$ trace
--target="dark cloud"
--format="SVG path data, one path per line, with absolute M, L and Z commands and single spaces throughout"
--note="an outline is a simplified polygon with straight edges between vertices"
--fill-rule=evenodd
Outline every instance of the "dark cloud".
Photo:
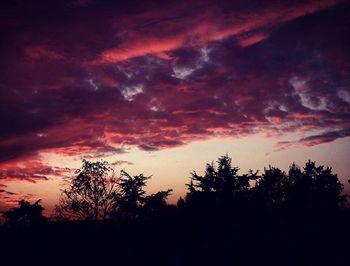
M 339 131 L 334 131 L 324 132 L 320 134 L 308 136 L 297 141 L 290 141 L 278 142 L 276 146 L 280 149 L 286 149 L 286 148 L 304 145 L 307 146 L 312 146 L 325 143 L 331 142 L 339 138 L 342 138 L 350 135 L 350 130 L 337 130 Z
M 18 193 L 11 192 L 6 190 L 0 189 L 0 196 L 1 194 L 12 195 L 10 196 L 14 195 L 17 195 Z
M 294 132 L 306 136 L 295 142 L 299 145 L 315 145 L 350 135 L 350 71 L 349 4 L 341 1 L 273 1 L 194 1 L 189 4 L 183 1 L 163 1 L 133 5 L 129 2 L 87 1 L 53 1 L 20 2 L 4 4 L 1 14 L 0 33 L 1 72 L 0 77 L 0 161 L 4 165 L 28 156 L 35 156 L 41 151 L 53 151 L 60 154 L 73 155 L 80 154 L 88 158 L 126 152 L 128 146 L 136 146 L 143 150 L 152 151 L 182 145 L 191 141 L 216 136 L 238 137 L 258 132 L 274 135 Z M 15 166 L 1 169 L 0 178 L 9 178 L 33 180 L 45 180 L 52 170 L 35 164 L 29 172 L 17 171 Z M 294 142 L 277 143 L 277 148 L 294 146 Z

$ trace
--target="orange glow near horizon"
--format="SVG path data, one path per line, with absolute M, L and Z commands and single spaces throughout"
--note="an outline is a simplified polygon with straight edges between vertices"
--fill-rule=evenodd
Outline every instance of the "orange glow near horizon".
M 120 170 L 125 170 L 131 174 L 143 173 L 148 176 L 152 176 L 146 188 L 147 193 L 151 194 L 161 190 L 172 188 L 173 192 L 169 199 L 169 204 L 176 204 L 178 198 L 186 194 L 186 184 L 189 180 L 190 172 L 195 171 L 203 174 L 206 163 L 214 161 L 220 156 L 227 153 L 233 160 L 233 164 L 240 167 L 240 172 L 244 173 L 251 169 L 261 171 L 269 165 L 275 166 L 287 171 L 290 164 L 294 162 L 302 167 L 308 159 L 315 160 L 318 165 L 325 165 L 332 166 L 334 171 L 345 186 L 345 193 L 350 190 L 347 183 L 349 168 L 347 159 L 350 155 L 349 142 L 350 138 L 339 139 L 333 143 L 328 143 L 313 147 L 303 147 L 274 152 L 274 141 L 259 134 L 234 140 L 228 138 L 194 142 L 184 146 L 159 151 L 147 152 L 132 148 L 128 153 L 105 157 L 90 159 L 94 160 L 106 160 L 110 163 L 117 161 L 129 162 L 129 164 L 122 164 L 115 167 L 115 172 L 117 176 Z M 31 201 L 42 199 L 42 204 L 45 208 L 45 214 L 50 216 L 54 206 L 58 200 L 63 183 L 62 176 L 51 175 L 49 180 L 32 183 L 24 181 L 20 182 L 9 181 L 5 183 L 8 191 L 18 194 Z M 80 167 L 82 158 L 65 156 L 54 153 L 42 153 L 42 160 L 54 167 L 58 167 L 76 169 Z M 0 208 L 5 209 L 16 206 L 16 200 L 11 200 Z M 75 175 L 72 169 L 67 175 Z

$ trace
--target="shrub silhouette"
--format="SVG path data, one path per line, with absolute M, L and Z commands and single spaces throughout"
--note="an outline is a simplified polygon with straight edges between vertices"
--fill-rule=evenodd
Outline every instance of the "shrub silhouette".
M 43 215 L 42 213 L 44 209 L 40 204 L 41 200 L 37 200 L 34 204 L 29 204 L 31 203 L 23 199 L 18 202 L 19 206 L 18 208 L 14 208 L 11 210 L 7 211 L 4 213 L 5 217 L 5 226 L 11 227 L 26 226 L 38 224 L 43 222 L 47 220 L 46 219 Z

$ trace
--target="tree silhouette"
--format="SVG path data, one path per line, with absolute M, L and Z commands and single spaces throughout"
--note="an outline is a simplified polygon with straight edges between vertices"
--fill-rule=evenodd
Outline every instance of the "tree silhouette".
M 186 208 L 186 203 L 185 201 L 181 196 L 178 200 L 176 205 L 178 209 L 182 210 Z
M 308 161 L 303 169 L 301 169 L 293 163 L 290 167 L 288 174 L 278 168 L 270 166 L 264 169 L 263 175 L 259 176 L 257 172 L 250 171 L 246 174 L 242 175 L 238 174 L 239 167 L 232 167 L 232 160 L 226 155 L 219 157 L 217 163 L 218 165 L 216 169 L 214 163 L 207 164 L 205 172 L 203 176 L 199 175 L 195 172 L 191 172 L 191 177 L 185 201 L 180 204 L 195 210 L 208 209 L 216 210 L 222 208 L 227 211 L 234 210 L 253 209 L 261 211 L 282 209 L 300 212 L 309 211 L 327 211 L 336 210 L 342 207 L 346 200 L 346 196 L 341 194 L 343 187 L 336 174 L 332 174 L 332 168 L 323 166 L 316 166 L 316 162 Z M 255 186 L 250 187 L 250 182 L 255 180 Z
M 115 178 L 113 170 L 106 161 L 91 162 L 83 159 L 82 168 L 76 171 L 76 176 L 69 178 L 67 184 L 68 188 L 63 190 L 58 204 L 55 209 L 56 219 L 67 219 L 104 220 L 110 218 L 114 218 L 121 216 L 133 219 L 137 218 L 141 212 L 142 208 L 146 208 L 151 211 L 161 208 L 166 205 L 166 200 L 172 190 L 162 191 L 145 197 L 145 188 L 147 180 L 151 178 L 142 174 L 131 176 L 126 171 L 122 170 L 119 178 Z
M 332 168 L 323 166 L 323 165 L 317 167 L 315 162 L 309 160 L 305 165 L 303 171 L 293 163 L 289 170 L 289 190 L 287 195 L 287 199 L 289 206 L 300 209 L 319 210 L 336 210 L 342 207 L 346 200 L 346 196 L 341 194 L 344 186 L 340 182 L 336 174 L 332 174 Z
M 82 168 L 76 171 L 76 176 L 68 179 L 68 188 L 64 189 L 55 210 L 58 218 L 81 219 L 106 219 L 115 207 L 115 204 L 118 197 L 118 181 L 114 176 L 114 171 L 108 164 L 106 161 L 91 162 L 86 160 L 83 160 Z
M 216 170 L 214 163 L 207 164 L 204 176 L 199 176 L 194 170 L 191 174 L 191 183 L 187 185 L 190 192 L 198 191 L 205 192 L 215 192 L 220 193 L 224 195 L 231 196 L 236 195 L 249 189 L 249 181 L 251 177 L 250 175 L 244 175 L 240 176 L 236 173 L 239 171 L 239 167 L 232 167 L 232 160 L 227 154 L 218 158 L 218 162 L 217 160 L 218 166 Z
M 288 191 L 289 185 L 289 180 L 287 175 L 282 171 L 278 168 L 273 167 L 269 166 L 269 168 L 265 168 L 262 176 L 257 179 L 255 187 L 252 190 L 252 196 L 254 200 L 254 204 L 256 204 L 260 207 L 268 208 L 281 207 L 285 203 Z
M 119 193 L 117 202 L 118 206 L 118 213 L 126 217 L 133 219 L 137 217 L 141 209 L 145 199 L 144 195 L 146 193 L 144 189 L 146 185 L 147 180 L 151 178 L 150 176 L 145 176 L 141 174 L 133 176 L 129 175 L 126 171 L 122 170 L 121 173 L 121 177 L 118 185 L 120 189 L 120 193 Z
M 204 208 L 212 208 L 231 207 L 234 205 L 243 205 L 249 195 L 250 180 L 255 179 L 257 174 L 251 171 L 247 174 L 243 175 L 238 175 L 239 168 L 232 166 L 232 160 L 227 154 L 220 157 L 217 161 L 217 167 L 216 169 L 214 163 L 208 164 L 206 166 L 205 172 L 203 176 L 198 175 L 194 170 L 191 174 L 191 179 L 189 184 L 187 184 L 189 192 L 187 193 L 186 200 L 186 204 L 187 206 L 199 209 Z
M 14 227 L 20 226 L 24 226 L 36 224 L 43 222 L 46 220 L 42 213 L 44 209 L 40 204 L 40 199 L 38 200 L 33 204 L 23 199 L 18 202 L 19 206 L 18 208 L 14 208 L 11 210 L 7 211 L 4 213 L 5 217 L 5 226 Z
M 194 170 L 191 175 L 186 198 L 178 201 L 178 207 L 184 210 L 189 209 L 201 214 L 210 215 L 207 211 L 231 216 L 245 214 L 254 215 L 255 210 L 264 211 L 281 209 L 295 211 L 317 210 L 321 211 L 338 209 L 343 206 L 347 196 L 341 194 L 343 186 L 330 167 L 316 166 L 315 162 L 308 161 L 302 170 L 293 163 L 290 167 L 288 174 L 278 168 L 270 166 L 266 168 L 261 176 L 251 170 L 242 175 L 238 174 L 239 168 L 232 165 L 232 160 L 227 154 L 218 158 L 217 163 L 206 164 L 204 175 L 198 175 Z M 59 203 L 56 207 L 56 212 L 58 217 L 77 219 L 95 219 L 93 220 L 121 217 L 125 217 L 129 219 L 135 219 L 142 214 L 156 213 L 166 207 L 166 199 L 173 190 L 161 191 L 147 196 L 145 189 L 147 182 L 151 177 L 141 174 L 132 176 L 122 169 L 120 178 L 115 178 L 112 168 L 105 161 L 91 162 L 83 160 L 82 168 L 77 171 L 77 175 L 69 179 L 68 188 L 63 190 Z M 256 185 L 251 187 L 253 179 Z
M 143 206 L 146 212 L 151 213 L 153 213 L 161 211 L 166 207 L 166 199 L 169 197 L 170 193 L 174 190 L 170 189 L 166 190 L 168 191 L 160 191 L 156 193 L 145 197 L 144 202 L 144 206 Z

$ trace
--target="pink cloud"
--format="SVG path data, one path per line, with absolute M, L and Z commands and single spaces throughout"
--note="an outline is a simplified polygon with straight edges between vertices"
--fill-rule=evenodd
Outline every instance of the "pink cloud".
M 229 37 L 236 36 L 243 47 L 248 46 L 268 38 L 269 33 L 254 33 L 255 30 L 276 25 L 328 8 L 342 1 L 332 0 L 320 1 L 312 1 L 304 3 L 292 3 L 285 7 L 277 6 L 262 8 L 253 12 L 249 11 L 241 11 L 238 18 L 233 14 L 223 15 L 221 10 L 214 6 L 208 10 L 206 5 L 204 10 L 199 4 L 196 14 L 190 14 L 180 9 L 185 15 L 181 17 L 182 27 L 177 26 L 177 19 L 167 19 L 166 12 L 161 10 L 146 12 L 140 15 L 119 21 L 116 24 L 124 30 L 120 33 L 122 37 L 122 43 L 113 48 L 103 51 L 98 60 L 92 61 L 95 63 L 115 63 L 136 57 L 150 55 L 150 54 L 162 57 L 167 52 L 185 47 L 199 47 L 208 45 L 208 43 L 225 39 Z M 150 28 L 148 25 L 154 25 L 158 26 Z M 156 21 L 151 23 L 148 21 Z
M 241 37 L 239 38 L 239 42 L 240 46 L 245 47 L 247 47 L 255 44 L 260 42 L 269 37 L 269 35 L 265 33 L 257 33 L 259 34 L 255 34 L 247 36 Z

